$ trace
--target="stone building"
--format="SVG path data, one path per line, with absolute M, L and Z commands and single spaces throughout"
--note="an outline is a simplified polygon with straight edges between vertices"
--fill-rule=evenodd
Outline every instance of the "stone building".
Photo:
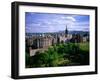
M 59 43 L 64 43 L 70 39 L 71 39 L 71 37 L 68 33 L 68 30 L 66 25 L 65 33 L 58 34 L 58 33 L 52 35 L 50 34 L 45 35 L 47 34 L 42 34 L 38 36 L 36 35 L 37 36 L 33 36 L 30 38 L 26 38 L 26 47 L 31 47 L 33 49 L 46 48 L 47 48 L 52 45 Z
M 52 37 L 46 37 L 48 36 L 44 37 L 39 37 L 36 39 L 37 45 L 36 43 L 37 47 L 38 48 L 46 48 L 52 45 Z
M 68 32 L 67 25 L 66 28 L 64 32 L 60 33 L 49 33 L 37 35 L 32 35 L 34 36 L 28 37 L 26 39 L 26 51 L 30 53 L 30 55 L 35 55 L 35 52 L 43 50 L 47 50 L 48 47 L 56 44 L 65 43 L 72 42 L 73 43 L 77 43 L 89 41 L 89 37 L 90 36 L 86 35 L 84 37 L 79 34 L 69 34 Z

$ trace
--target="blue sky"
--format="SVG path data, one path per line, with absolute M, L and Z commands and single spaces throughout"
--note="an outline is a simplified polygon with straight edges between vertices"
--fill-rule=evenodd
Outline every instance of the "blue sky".
M 30 12 L 26 12 L 25 15 L 25 27 L 26 33 L 39 33 L 54 32 L 63 31 L 66 29 L 66 25 L 68 29 L 70 31 L 89 31 L 89 23 L 90 19 L 88 15 L 81 15 L 67 14 L 63 14 L 47 13 L 40 13 Z

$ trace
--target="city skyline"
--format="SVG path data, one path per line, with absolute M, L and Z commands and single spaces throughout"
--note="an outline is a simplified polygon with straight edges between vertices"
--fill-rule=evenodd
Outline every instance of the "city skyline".
M 79 15 L 67 14 L 63 14 L 47 13 L 38 13 L 30 12 L 26 12 L 25 15 L 25 27 L 26 33 L 41 33 L 56 32 L 63 31 L 66 29 L 66 25 L 68 29 L 70 31 L 89 31 L 89 22 L 90 18 L 89 20 L 89 15 Z

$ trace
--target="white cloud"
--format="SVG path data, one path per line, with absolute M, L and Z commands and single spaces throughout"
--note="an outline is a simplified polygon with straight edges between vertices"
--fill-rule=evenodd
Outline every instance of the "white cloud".
M 65 16 L 67 17 L 64 16 L 60 18 L 67 20 L 72 21 L 73 21 L 73 22 L 77 20 L 73 17 L 75 16 Z
M 74 21 L 76 21 L 74 17 L 68 16 L 70 17 L 66 17 L 66 19 Z
M 40 26 L 42 24 L 38 23 L 33 23 L 26 25 L 29 27 Z

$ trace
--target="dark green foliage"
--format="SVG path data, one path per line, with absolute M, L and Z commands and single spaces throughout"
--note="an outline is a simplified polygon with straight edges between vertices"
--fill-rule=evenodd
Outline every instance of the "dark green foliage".
M 76 65 L 88 65 L 89 63 L 89 43 L 62 43 L 60 44 L 56 44 L 54 45 L 49 47 L 47 51 L 41 52 L 40 51 L 35 54 L 37 55 L 35 55 L 31 57 L 30 57 L 28 53 L 26 53 L 26 67 L 52 67 L 61 66 Z

